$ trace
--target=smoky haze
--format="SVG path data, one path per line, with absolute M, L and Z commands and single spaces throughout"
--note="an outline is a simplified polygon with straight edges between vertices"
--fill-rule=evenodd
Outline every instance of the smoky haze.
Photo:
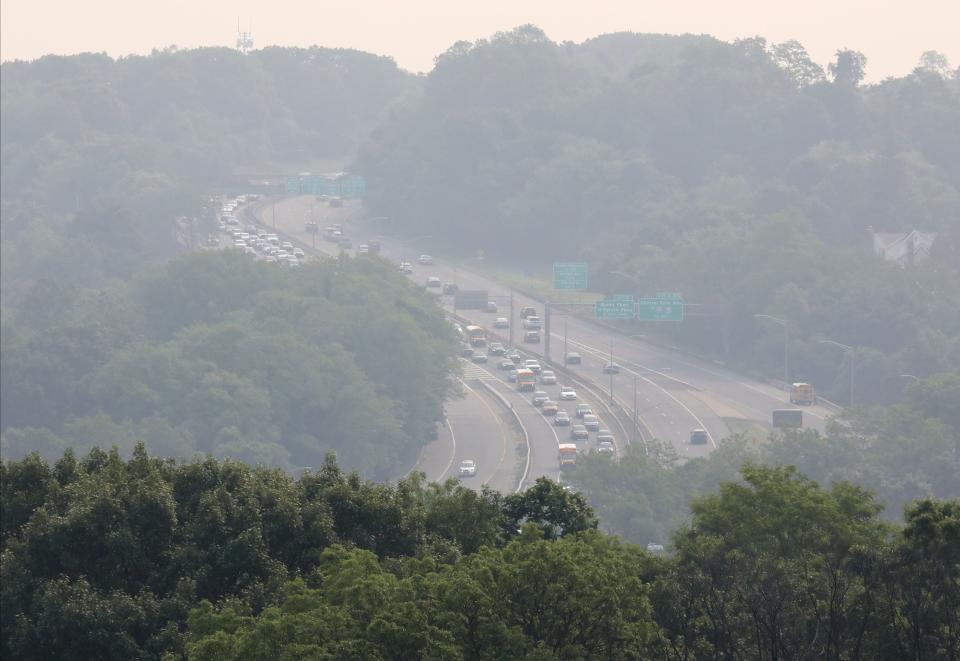
M 400 66 L 414 72 L 430 71 L 435 57 L 457 40 L 473 40 L 526 23 L 538 24 L 555 41 L 581 41 L 604 33 L 625 31 L 678 34 L 709 34 L 727 41 L 760 35 L 777 42 L 797 40 L 804 44 L 814 60 L 825 66 L 838 48 L 850 48 L 864 53 L 872 61 L 867 81 L 908 74 L 923 51 L 937 50 L 960 63 L 956 25 L 960 24 L 960 5 L 949 0 L 922 0 L 910 3 L 857 0 L 774 3 L 757 0 L 733 0 L 723 3 L 692 0 L 641 2 L 619 0 L 555 2 L 544 0 L 453 3 L 436 0 L 418 0 L 402 3 L 365 0 L 347 3 L 255 2 L 214 0 L 200 3 L 97 0 L 80 4 L 48 0 L 8 0 L 3 3 L 0 54 L 3 60 L 32 59 L 50 53 L 106 52 L 114 56 L 150 52 L 153 48 L 233 45 L 238 16 L 244 30 L 251 28 L 257 45 L 351 47 L 393 57 Z

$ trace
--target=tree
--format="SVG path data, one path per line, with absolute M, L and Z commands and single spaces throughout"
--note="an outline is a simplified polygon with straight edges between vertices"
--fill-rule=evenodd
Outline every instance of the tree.
M 542 477 L 537 479 L 534 485 L 522 492 L 508 496 L 504 499 L 505 531 L 508 536 L 514 536 L 521 525 L 528 522 L 538 526 L 546 538 L 552 539 L 597 528 L 598 522 L 593 512 L 581 494 L 566 489 L 547 478 Z
M 828 65 L 828 69 L 836 84 L 849 87 L 856 87 L 865 78 L 866 57 L 860 52 L 847 49 L 840 49 L 835 54 L 836 60 Z
M 778 65 L 789 73 L 794 82 L 800 87 L 804 87 L 824 81 L 826 78 L 822 67 L 811 60 L 806 50 L 798 41 L 791 40 L 778 44 L 774 44 L 771 48 L 771 56 Z
M 926 51 L 920 56 L 918 65 L 914 71 L 933 74 L 945 79 L 950 77 L 951 73 L 951 68 L 947 57 L 938 51 Z

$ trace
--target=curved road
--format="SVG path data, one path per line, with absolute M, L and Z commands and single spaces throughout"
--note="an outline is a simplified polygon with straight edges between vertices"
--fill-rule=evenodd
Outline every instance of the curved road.
M 765 383 L 742 376 L 709 362 L 625 336 L 580 318 L 553 314 L 551 334 L 551 356 L 562 362 L 565 329 L 568 350 L 582 354 L 583 364 L 576 371 L 606 392 L 610 388 L 610 377 L 601 373 L 602 366 L 608 361 L 613 343 L 613 359 L 624 368 L 613 380 L 614 397 L 623 407 L 632 412 L 636 385 L 639 417 L 653 436 L 673 444 L 680 456 L 693 457 L 708 455 L 719 440 L 740 429 L 767 429 L 773 409 L 790 407 L 785 392 Z M 304 224 L 313 212 L 321 227 L 332 222 L 342 222 L 356 246 L 370 237 L 352 218 L 360 213 L 359 205 L 348 203 L 342 208 L 334 209 L 303 196 L 292 198 L 280 198 L 272 208 L 269 204 L 262 208 L 260 216 L 263 221 L 272 220 L 275 208 L 276 229 L 330 254 L 340 251 L 335 245 L 306 232 Z M 493 314 L 480 311 L 458 311 L 485 327 L 490 327 L 495 316 L 509 317 L 510 289 L 488 277 L 437 258 L 433 266 L 420 266 L 415 258 L 422 252 L 415 243 L 381 238 L 383 256 L 395 261 L 405 259 L 413 264 L 412 280 L 423 283 L 432 275 L 457 283 L 461 289 L 485 289 L 500 306 L 500 312 Z M 519 312 L 522 306 L 534 306 L 542 318 L 544 305 L 513 291 L 514 314 L 510 320 L 518 344 L 523 334 Z M 830 410 L 820 406 L 804 408 L 805 426 L 822 429 Z M 706 428 L 711 443 L 697 446 L 689 445 L 689 432 L 695 428 Z M 526 350 L 543 355 L 544 345 L 520 345 Z M 449 308 L 452 297 L 443 297 L 444 304 Z

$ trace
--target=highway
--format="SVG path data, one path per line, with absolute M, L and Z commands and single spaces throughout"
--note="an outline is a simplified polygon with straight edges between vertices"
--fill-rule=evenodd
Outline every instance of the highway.
M 600 389 L 609 391 L 610 377 L 600 372 L 610 355 L 612 345 L 614 361 L 622 365 L 621 373 L 612 378 L 616 403 L 633 412 L 634 388 L 636 384 L 639 417 L 643 425 L 654 437 L 672 444 L 680 456 L 690 458 L 704 456 L 733 431 L 752 428 L 758 430 L 768 429 L 773 409 L 790 407 L 785 392 L 765 383 L 742 376 L 709 362 L 629 337 L 576 317 L 555 314 L 552 319 L 551 356 L 562 363 L 565 329 L 568 350 L 580 353 L 584 363 L 572 368 Z M 425 283 L 427 276 L 436 276 L 445 282 L 456 282 L 461 289 L 485 289 L 500 308 L 500 312 L 461 311 L 488 329 L 497 316 L 509 317 L 518 344 L 523 335 L 519 313 L 522 306 L 532 306 L 543 316 L 543 304 L 513 291 L 513 316 L 509 312 L 510 289 L 459 264 L 450 263 L 435 254 L 433 266 L 420 266 L 415 258 L 425 250 L 415 243 L 377 236 L 383 247 L 381 255 L 398 263 L 402 258 L 413 264 L 413 281 Z M 330 254 L 341 251 L 335 245 L 305 231 L 305 222 L 312 214 L 321 227 L 334 222 L 342 223 L 356 246 L 374 236 L 354 220 L 362 215 L 359 204 L 348 202 L 341 208 L 331 208 L 306 196 L 281 198 L 274 204 L 262 204 L 258 215 L 264 224 Z M 829 410 L 821 406 L 804 407 L 805 426 L 822 429 Z M 706 445 L 690 445 L 689 432 L 696 427 L 706 429 L 710 438 Z M 545 346 L 519 344 L 521 348 L 542 355 Z M 445 306 L 451 310 L 452 297 L 443 297 Z

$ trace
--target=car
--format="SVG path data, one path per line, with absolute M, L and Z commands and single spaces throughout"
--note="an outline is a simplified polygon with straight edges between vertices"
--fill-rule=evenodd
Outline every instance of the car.
M 493 327 L 499 329 L 504 329 L 509 328 L 509 322 L 507 318 L 503 317 L 497 317 L 493 323 Z
M 369 254 L 369 246 L 366 244 L 362 244 L 358 246 L 357 251 L 358 255 L 364 255 Z
M 464 346 L 461 351 L 461 356 L 468 358 L 474 355 L 474 349 L 469 346 Z
M 401 262 L 399 268 L 400 272 L 407 274 L 412 274 L 413 270 L 412 265 L 408 262 Z
M 430 288 L 441 288 L 441 281 L 439 277 L 433 276 L 429 276 L 426 280 L 426 286 Z
M 483 353 L 474 353 L 471 358 L 473 363 L 488 363 L 488 356 Z
M 575 415 L 577 419 L 582 419 L 584 415 L 593 414 L 592 408 L 588 405 L 584 404 L 581 404 L 576 407 L 575 411 Z
M 523 360 L 521 354 L 515 349 L 514 349 L 507 352 L 506 357 L 512 360 L 514 363 L 519 365 Z
M 614 444 L 614 437 L 610 430 L 601 428 L 597 433 L 597 443 L 607 443 Z
M 512 382 L 516 382 L 517 378 L 518 370 L 514 368 L 508 373 L 508 381 Z
M 581 364 L 582 360 L 581 355 L 575 352 L 571 352 L 566 354 L 565 362 L 569 365 L 577 365 Z
M 442 293 L 445 295 L 455 295 L 459 290 L 458 285 L 454 283 L 443 283 Z
M 527 359 L 524 363 L 524 367 L 534 372 L 534 374 L 540 374 L 542 370 L 540 363 L 534 359 Z
M 552 370 L 543 370 L 540 376 L 540 383 L 543 385 L 556 385 L 557 381 L 557 378 L 555 374 Z
M 466 477 L 475 476 L 477 470 L 476 461 L 467 459 L 460 462 L 459 469 L 459 475 Z
M 539 330 L 541 327 L 541 321 L 539 317 L 535 315 L 527 316 L 523 321 L 523 327 L 526 329 L 535 330 Z
M 709 437 L 705 429 L 695 429 L 690 432 L 690 444 L 707 444 L 709 440 Z
M 533 395 L 532 401 L 533 405 L 539 407 L 543 405 L 543 403 L 549 400 L 549 395 L 544 391 L 535 391 Z
M 420 255 L 418 260 L 421 265 L 432 265 L 435 263 L 431 255 L 425 254 Z
M 602 369 L 603 374 L 620 374 L 620 366 L 615 362 L 607 362 Z
M 506 371 L 513 370 L 515 369 L 515 365 L 511 360 L 507 359 L 502 359 L 498 364 L 498 369 Z
M 646 548 L 648 552 L 655 553 L 661 553 L 665 550 L 662 544 L 652 542 L 647 544 Z
M 541 408 L 543 415 L 554 415 L 558 412 L 559 408 L 557 402 L 551 400 L 547 400 L 542 403 Z
M 488 348 L 488 352 L 492 355 L 503 355 L 506 353 L 506 349 L 502 343 L 496 342 L 492 342 Z
M 294 251 L 294 245 L 289 241 L 285 241 L 281 243 L 281 247 L 286 250 L 290 252 Z
M 529 344 L 538 344 L 541 342 L 540 331 L 531 330 L 524 333 L 523 342 Z
M 564 410 L 560 409 L 557 412 L 554 417 L 554 424 L 557 426 L 569 426 L 571 423 L 571 419 L 568 413 Z
M 486 313 L 498 313 L 498 306 L 496 302 L 492 301 L 488 301 L 486 307 Z
M 599 431 L 599 419 L 596 415 L 591 413 L 592 414 L 585 414 L 582 418 L 583 424 L 587 429 L 589 431 Z
M 587 440 L 589 436 L 588 432 L 585 426 L 581 424 L 577 424 L 572 426 L 570 436 L 574 440 Z
M 559 398 L 563 401 L 575 401 L 577 398 L 577 393 L 572 387 L 568 386 L 561 386 Z
M 601 454 L 615 454 L 615 448 L 612 442 L 604 441 L 599 443 L 597 448 L 597 452 Z
M 530 306 L 526 306 L 521 308 L 520 313 L 521 318 L 525 319 L 529 316 L 535 315 L 537 314 L 535 308 Z

